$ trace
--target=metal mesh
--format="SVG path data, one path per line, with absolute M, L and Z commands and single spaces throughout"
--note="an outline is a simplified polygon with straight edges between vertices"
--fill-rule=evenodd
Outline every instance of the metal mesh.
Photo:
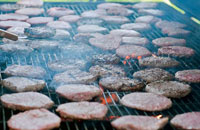
M 107 90 L 103 93 L 104 98 L 110 97 L 113 102 L 109 104 L 106 102 L 109 111 L 107 115 L 108 120 L 100 121 L 82 121 L 66 122 L 62 122 L 61 126 L 59 130 L 73 129 L 74 130 L 90 130 L 88 129 L 97 130 L 113 129 L 110 124 L 109 116 L 113 116 L 134 115 L 152 115 L 154 116 L 162 114 L 164 117 L 167 116 L 171 118 L 177 114 L 193 111 L 200 111 L 200 89 L 199 84 L 191 84 L 192 88 L 192 91 L 190 95 L 184 98 L 178 99 L 172 99 L 173 103 L 173 107 L 165 111 L 157 112 L 146 112 L 128 108 L 123 106 L 114 100 L 111 95 L 114 94 L 117 96 L 118 100 L 122 97 L 129 92 L 111 92 Z M 194 56 L 188 59 L 182 58 L 176 59 L 182 64 L 177 68 L 166 69 L 170 72 L 174 74 L 178 70 L 190 69 L 194 69 L 199 68 L 200 60 L 200 45 L 199 43 L 200 39 L 199 26 L 192 22 L 188 17 L 181 14 L 176 11 L 170 7 L 164 4 L 160 3 L 158 9 L 164 10 L 165 16 L 161 18 L 170 21 L 178 21 L 187 24 L 187 29 L 193 33 L 189 36 L 191 37 L 186 37 L 187 42 L 186 46 L 193 48 L 196 52 Z M 57 59 L 61 59 L 65 56 L 58 52 L 48 53 L 44 53 L 34 53 L 27 57 L 19 55 L 11 56 L 2 56 L 0 64 L 3 71 L 8 65 L 15 64 L 27 64 L 37 66 L 42 66 L 48 71 L 47 63 L 53 61 Z M 87 10 L 92 10 L 96 9 L 97 3 L 45 3 L 44 6 L 45 10 L 51 7 L 56 7 L 54 6 L 62 7 L 66 7 L 75 10 L 77 15 Z M 60 97 L 56 94 L 54 89 L 49 88 L 49 83 L 52 79 L 53 74 L 48 73 L 46 80 L 48 85 L 40 92 L 50 97 L 55 103 L 55 106 L 50 110 L 54 113 L 56 108 L 59 104 L 66 103 L 66 100 Z M 7 120 L 14 114 L 19 112 L 7 109 L 0 105 L 0 129 L 4 130 L 8 129 L 6 123 Z M 142 35 L 146 37 L 151 41 L 156 38 L 166 36 L 161 33 L 160 30 L 152 26 L 153 29 L 151 31 L 143 32 Z M 139 70 L 144 69 L 137 65 L 139 64 L 137 62 L 132 60 L 129 64 L 123 66 L 127 73 L 127 75 L 131 77 L 132 73 Z M 158 48 L 157 48 L 150 43 L 150 44 L 146 46 L 149 50 L 156 53 Z M 76 33 L 77 24 L 72 24 L 73 29 L 70 31 L 71 35 L 71 39 Z M 110 30 L 119 28 L 119 25 L 107 25 L 103 25 Z M 0 96 L 6 93 L 10 93 L 10 91 L 6 89 L 1 86 L 0 91 Z M 139 16 L 136 10 L 133 15 L 128 18 L 133 22 L 135 18 Z M 169 124 L 164 129 L 173 129 Z M 42 16 L 48 16 L 45 12 Z M 0 13 L 6 13 L 5 11 Z M 127 2 L 123 4 L 128 4 Z

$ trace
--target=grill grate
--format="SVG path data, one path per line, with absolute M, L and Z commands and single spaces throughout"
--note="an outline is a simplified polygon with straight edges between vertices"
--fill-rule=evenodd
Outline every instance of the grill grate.
M 107 90 L 103 93 L 104 98 L 111 98 L 112 102 L 111 104 L 106 103 L 109 111 L 107 115 L 107 119 L 111 116 L 136 115 L 149 115 L 153 116 L 160 115 L 167 116 L 171 118 L 177 114 L 193 111 L 200 111 L 200 89 L 199 84 L 191 84 L 192 88 L 192 91 L 190 95 L 184 98 L 178 99 L 172 99 L 173 103 L 173 107 L 167 110 L 160 112 L 145 112 L 132 109 L 123 106 L 117 102 L 112 98 L 112 94 L 115 94 L 117 96 L 118 100 L 129 92 L 111 92 Z M 192 35 L 190 37 L 186 37 L 187 42 L 186 46 L 193 48 L 197 52 L 194 56 L 188 59 L 181 58 L 177 59 L 182 64 L 177 68 L 166 69 L 170 72 L 174 74 L 177 70 L 192 69 L 199 68 L 200 60 L 200 43 L 199 45 L 200 37 L 199 26 L 191 21 L 187 16 L 180 14 L 176 11 L 170 7 L 160 2 L 158 9 L 165 11 L 166 15 L 162 19 L 173 21 L 178 21 L 187 24 L 187 28 L 192 31 Z M 6 62 L 0 62 L 3 71 L 8 65 L 15 64 L 28 64 L 36 66 L 41 66 L 45 68 L 49 72 L 47 65 L 47 63 L 65 57 L 62 53 L 56 52 L 42 53 L 44 52 L 36 52 L 27 57 L 19 55 L 11 56 L 2 56 L 1 60 Z M 59 130 L 73 129 L 74 130 L 100 130 L 113 129 L 110 124 L 109 120 L 103 121 L 82 121 L 66 122 L 62 122 L 61 126 Z M 44 3 L 44 9 L 46 10 L 51 7 L 57 6 L 58 7 L 66 7 L 74 10 L 78 15 L 87 10 L 92 10 L 96 9 L 97 3 Z M 54 89 L 49 87 L 49 83 L 52 79 L 52 74 L 48 73 L 46 80 L 48 84 L 45 89 L 40 91 L 51 98 L 55 103 L 55 104 L 51 111 L 55 112 L 55 110 L 58 105 L 66 102 L 66 100 L 60 97 L 55 93 Z M 8 129 L 6 122 L 12 115 L 19 112 L 7 109 L 0 105 L 0 129 L 4 130 Z M 143 32 L 142 35 L 146 37 L 151 41 L 156 38 L 166 36 L 161 33 L 160 30 L 152 26 L 153 29 L 149 32 Z M 144 68 L 139 67 L 137 61 L 132 60 L 130 65 L 124 65 L 127 71 L 128 76 L 132 77 L 131 76 L 133 72 L 143 69 Z M 151 44 L 150 44 L 146 46 L 151 52 L 156 53 L 158 49 Z M 0 89 L 0 96 L 6 93 L 12 93 L 6 89 L 1 86 Z M 119 25 L 103 25 L 110 30 L 119 28 Z M 73 24 L 72 26 L 73 28 L 71 32 L 71 41 L 73 36 L 73 35 L 77 33 L 76 29 L 77 25 Z M 132 21 L 138 16 L 139 16 L 135 10 L 135 13 L 128 18 Z M 168 124 L 164 129 L 174 129 Z M 45 12 L 42 16 L 48 16 Z M 1 13 L 8 13 L 6 12 L 0 12 Z M 123 4 L 129 4 L 128 2 Z

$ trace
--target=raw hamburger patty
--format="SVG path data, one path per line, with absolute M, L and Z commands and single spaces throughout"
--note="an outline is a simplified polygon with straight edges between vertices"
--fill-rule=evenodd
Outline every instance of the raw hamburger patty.
M 59 17 L 67 15 L 71 15 L 74 14 L 74 11 L 67 8 L 59 7 L 53 7 L 47 10 L 48 15 L 55 17 Z
M 158 54 L 161 55 L 167 55 L 179 57 L 189 57 L 193 55 L 194 55 L 195 51 L 192 49 L 187 47 L 179 46 L 168 46 L 164 47 L 158 49 Z
M 94 64 L 100 65 L 109 64 L 118 64 L 120 62 L 120 58 L 117 56 L 115 55 L 117 54 L 100 54 L 92 56 L 92 58 L 91 62 Z
M 121 45 L 121 47 L 120 45 L 118 49 L 117 47 L 116 54 L 123 58 L 125 58 L 127 56 L 132 56 L 132 58 L 137 58 L 139 56 L 143 57 L 146 56 L 150 56 L 151 54 L 151 52 L 145 48 L 140 46 L 132 45 Z
M 77 29 L 79 33 L 96 33 L 105 32 L 108 30 L 106 28 L 96 25 L 82 25 L 77 28 Z
M 145 89 L 148 93 L 149 92 L 156 94 L 165 96 L 171 98 L 181 98 L 186 96 L 191 92 L 191 88 L 190 85 L 185 84 L 175 81 L 156 81 L 158 82 L 153 82 L 147 85 Z
M 12 13 L 8 13 L 10 14 L 1 14 L 0 17 L 0 21 L 14 20 L 15 21 L 26 21 L 29 17 L 25 15 L 16 14 Z
M 33 110 L 30 110 L 22 113 L 22 112 L 12 116 L 8 121 L 8 127 L 13 130 L 47 130 L 57 128 L 60 126 L 61 120 L 58 116 L 53 113 L 52 113 L 45 109 L 37 109 Z
M 155 45 L 158 46 L 172 46 L 181 45 L 181 46 L 186 44 L 186 40 L 185 39 L 181 39 L 170 37 L 162 37 L 160 38 L 155 39 L 151 42 Z
M 43 1 L 41 0 L 20 0 L 16 2 L 18 3 L 17 4 L 26 6 L 31 7 L 39 7 L 43 6 Z
M 169 27 L 170 28 L 182 28 L 186 27 L 186 25 L 178 22 L 172 21 L 160 20 L 162 21 L 158 21 L 155 25 L 157 25 L 155 26 L 162 29 L 163 28 Z
M 163 96 L 154 94 L 153 93 L 137 92 L 133 92 L 135 93 L 128 94 L 122 97 L 121 101 L 120 99 L 121 104 L 122 104 L 128 107 L 135 109 L 145 111 L 149 111 L 151 112 L 156 111 L 163 111 L 161 110 L 169 109 L 172 105 L 172 101 L 169 99 Z
M 94 10 L 84 11 L 81 15 L 82 17 L 87 18 L 99 18 L 104 15 L 106 15 L 106 11 L 101 9 L 96 9 L 98 10 Z
M 23 5 L 15 4 L 3 4 L 0 6 L 0 10 L 3 11 L 14 11 L 18 9 L 24 8 L 24 6 Z
M 108 76 L 108 77 L 101 78 L 99 82 L 100 85 L 104 88 L 115 91 L 134 91 L 141 90 L 144 86 L 143 82 L 140 81 L 136 79 L 131 79 L 127 77 L 112 76 Z
M 110 15 L 124 16 L 129 16 L 134 13 L 133 12 L 133 11 L 123 7 L 115 8 L 117 7 L 113 7 L 106 9 L 106 13 Z
M 16 64 L 9 66 L 4 70 L 4 72 L 6 75 L 17 76 L 29 77 L 34 78 L 44 78 L 45 74 L 46 76 L 46 71 L 42 68 L 38 66 L 24 65 L 14 65 Z
M 60 86 L 56 89 L 56 93 L 57 93 L 61 96 L 71 101 L 88 101 L 92 99 L 97 96 L 100 96 L 101 94 L 101 90 L 95 86 L 94 85 L 90 85 L 76 84 L 67 84 L 69 85 L 64 85 Z
M 28 54 L 32 52 L 33 50 L 33 49 L 23 44 L 3 44 L 1 45 L 0 46 L 0 50 L 4 51 L 5 52 L 15 54 L 13 53 L 22 54 Z
M 40 8 L 21 8 L 23 9 L 16 10 L 15 13 L 25 15 L 32 16 L 36 16 L 41 14 L 44 13 L 44 9 Z
M 171 80 L 175 77 L 173 75 L 166 71 L 162 69 L 158 68 L 154 68 L 150 69 L 146 69 L 135 72 L 133 75 L 134 78 L 138 78 L 143 80 L 147 82 L 148 83 L 161 80 Z
M 114 29 L 116 30 L 112 30 L 111 29 L 110 34 L 117 36 L 124 37 L 137 37 L 138 35 L 138 38 L 141 34 L 139 32 L 132 30 L 118 29 Z
M 125 76 L 125 71 L 120 66 L 114 65 L 96 65 L 94 66 L 93 66 L 89 69 L 90 73 L 94 74 L 92 75 L 96 75 L 102 77 L 103 77 L 111 75 L 116 76 Z
M 100 16 L 100 18 L 101 18 L 107 22 L 107 23 L 116 24 L 123 24 L 131 21 L 126 17 L 122 16 L 109 16 L 103 15 L 105 16 Z
M 70 24 L 68 22 L 60 21 L 51 21 L 53 22 L 48 22 L 47 25 L 48 26 L 52 28 L 59 29 L 71 29 L 72 28 Z
M 76 23 L 80 26 L 81 25 L 102 25 L 104 21 L 102 19 L 94 18 L 82 18 Z
M 7 29 L 11 27 L 20 27 L 27 28 L 31 26 L 29 23 L 20 21 L 13 21 L 10 20 L 6 21 L 0 21 L 0 28 L 2 28 Z
M 63 16 L 58 19 L 61 21 L 63 21 L 71 23 L 77 22 L 81 17 L 77 15 L 65 15 L 67 16 Z
M 136 45 L 145 45 L 149 43 L 149 40 L 147 38 L 141 37 L 123 37 L 122 39 L 122 43 Z
M 53 21 L 53 17 L 33 17 L 26 20 L 26 22 L 30 23 L 32 25 L 44 24 L 48 24 L 46 23 Z
M 25 28 L 24 30 L 24 32 L 28 37 L 35 38 L 49 38 L 54 36 L 56 32 L 55 29 L 53 29 L 49 27 L 33 27 L 29 28 Z
M 100 120 L 104 118 L 105 117 L 108 110 L 106 106 L 106 105 L 101 104 L 96 102 L 88 102 L 84 101 L 86 102 L 77 102 L 67 103 L 59 105 L 57 109 L 56 110 L 60 115 L 61 117 L 65 119 L 82 120 L 92 120 L 96 119 Z
M 139 64 L 140 66 L 151 67 L 166 68 L 171 67 L 175 67 L 179 65 L 179 62 L 174 59 L 167 57 L 155 57 L 151 56 L 153 57 L 148 57 L 141 59 L 139 59 Z
M 54 103 L 50 98 L 45 95 L 42 94 L 37 92 L 24 92 L 20 93 L 10 94 L 5 94 L 2 96 L 0 98 L 2 105 L 8 108 L 15 110 L 19 110 L 23 111 L 33 109 L 43 108 L 47 108 L 47 109 L 52 107 Z
M 92 38 L 89 39 L 89 43 L 94 46 L 100 48 L 104 50 L 113 50 L 118 48 L 121 42 L 121 37 L 117 37 L 113 35 L 109 34 L 108 35 L 104 35 L 100 36 L 100 34 L 98 37 Z
M 160 10 L 156 9 L 139 9 L 138 12 L 139 14 L 150 15 L 159 16 L 163 16 L 164 14 L 164 12 Z
M 2 80 L 2 84 L 4 87 L 16 92 L 20 92 L 33 91 L 38 91 L 44 88 L 46 84 L 45 81 L 36 79 L 32 79 L 21 77 L 10 77 Z
M 189 70 L 185 70 L 176 72 L 175 77 L 176 78 L 181 81 L 189 82 L 194 83 L 199 83 L 200 81 L 200 70 L 198 69 L 193 69 Z
M 176 115 L 173 119 L 172 117 L 172 121 L 171 119 L 170 124 L 178 129 L 193 130 L 199 130 L 200 128 L 200 112 L 189 112 L 185 113 Z
M 168 123 L 168 119 L 167 117 L 159 119 L 156 118 L 151 116 L 133 116 L 129 115 L 127 116 L 123 116 L 111 122 L 111 125 L 118 130 L 123 130 L 121 129 L 126 130 L 159 130 L 163 128 L 164 128 L 164 126 Z
M 165 27 L 164 27 L 162 29 L 162 33 L 165 34 L 167 34 L 169 36 L 181 37 L 182 36 L 188 36 L 191 32 L 187 30 L 180 28 Z
M 144 16 L 141 16 L 136 18 L 135 21 L 137 23 L 147 23 L 152 24 L 159 21 L 160 19 L 154 16 L 148 15 Z
M 155 8 L 158 4 L 157 3 L 145 2 L 140 2 L 135 4 L 131 7 L 138 9 L 151 8 Z
M 129 23 L 121 25 L 121 29 L 132 30 L 141 31 L 148 30 L 152 27 L 148 24 L 146 23 Z

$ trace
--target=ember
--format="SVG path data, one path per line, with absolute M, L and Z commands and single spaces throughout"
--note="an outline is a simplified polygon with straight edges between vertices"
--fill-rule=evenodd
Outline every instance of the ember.
M 117 96 L 115 94 L 111 94 L 111 97 L 110 96 L 106 96 L 106 98 L 104 98 L 103 96 L 100 97 L 100 101 L 102 104 L 106 104 L 106 101 L 108 104 L 111 104 L 112 103 L 112 99 L 113 99 L 113 101 L 117 102 L 118 100 Z M 111 97 L 112 97 L 112 98 Z
M 154 116 L 158 119 L 160 119 L 164 116 L 160 115 Z
M 142 56 L 138 56 L 137 58 L 138 60 L 142 58 Z
M 153 57 L 158 57 L 154 54 L 152 54 Z
M 121 117 L 119 116 L 110 116 L 105 118 L 107 119 L 105 120 L 111 120 Z
M 124 60 L 123 63 L 125 66 L 127 62 Z
M 130 56 L 126 56 L 125 60 L 126 58 L 126 60 L 130 59 Z

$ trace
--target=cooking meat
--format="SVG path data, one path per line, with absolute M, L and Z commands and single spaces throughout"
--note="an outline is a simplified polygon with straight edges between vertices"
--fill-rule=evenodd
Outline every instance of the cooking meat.
M 55 29 L 53 29 L 49 27 L 29 27 L 31 28 L 26 28 L 25 27 L 24 32 L 28 37 L 35 38 L 49 38 L 54 36 L 56 32 Z
M 67 16 L 63 16 L 58 19 L 61 21 L 63 21 L 71 23 L 77 22 L 81 17 L 77 15 L 65 15 Z
M 163 34 L 167 34 L 168 36 L 183 37 L 188 36 L 191 32 L 187 30 L 180 28 L 165 27 L 164 28 L 163 26 L 162 31 Z
M 62 21 L 53 21 L 48 23 L 47 22 L 47 26 L 52 27 L 50 28 L 61 29 L 71 29 L 72 28 L 70 24 L 66 22 Z
M 157 27 L 161 29 L 164 28 L 168 27 L 171 28 L 182 28 L 186 27 L 186 25 L 178 22 L 172 21 L 161 20 L 159 21 L 155 24 L 156 26 Z
M 15 34 L 19 36 L 20 37 L 23 37 L 23 39 L 27 37 L 26 36 L 24 33 L 24 28 L 22 27 L 10 27 L 12 28 L 8 28 L 7 31 Z M 4 43 L 8 43 L 6 42 L 5 42 L 2 40 Z M 17 39 L 19 40 L 20 38 Z M 10 41 L 12 41 L 11 39 Z M 9 40 L 9 39 L 8 38 L 8 40 Z
M 140 14 L 148 15 L 159 16 L 163 16 L 164 14 L 164 12 L 160 10 L 156 9 L 139 9 L 138 12 Z
M 168 119 L 167 117 L 159 119 L 155 118 L 157 117 L 149 116 L 141 116 L 129 115 L 127 116 L 123 116 L 111 122 L 111 125 L 118 130 L 132 130 L 130 129 L 135 130 L 159 130 L 164 128 L 164 126 L 168 123 Z
M 18 40 L 17 41 L 15 41 L 5 38 L 2 39 L 3 43 L 5 43 L 5 44 L 12 44 L 12 45 L 5 45 L 6 48 L 8 47 L 9 48 L 11 47 L 12 48 L 12 45 L 15 46 L 15 45 L 13 45 L 14 44 L 24 45 L 24 46 L 26 45 L 29 44 L 30 41 L 29 39 L 26 39 L 27 36 L 26 36 L 24 34 L 25 38 L 18 38 Z M 18 47 L 18 45 L 17 46 Z M 14 50 L 15 50 L 15 49 Z
M 172 101 L 168 98 L 164 96 L 158 95 L 152 93 L 138 92 L 133 92 L 135 93 L 131 93 L 124 96 L 122 98 L 120 101 L 122 105 L 135 109 L 139 110 L 152 112 L 155 111 L 160 111 L 168 109 L 172 106 Z
M 162 37 L 160 38 L 155 39 L 151 42 L 155 45 L 158 46 L 172 46 L 175 45 L 173 46 L 180 45 L 185 45 L 186 44 L 186 40 L 185 39 L 181 39 L 170 37 Z
M 171 125 L 178 129 L 192 130 L 196 130 L 200 129 L 200 119 L 199 121 L 200 116 L 200 112 L 188 112 L 186 113 L 176 115 L 173 119 L 172 117 L 172 120 L 170 122 Z
M 102 4 L 98 4 L 97 7 L 97 8 L 101 9 L 105 9 L 114 8 L 115 7 L 116 8 L 123 7 L 123 5 L 118 3 L 100 3 Z
M 70 34 L 67 30 L 61 29 L 56 29 L 56 32 L 53 38 L 54 39 L 69 39 L 70 38 Z
M 80 26 L 81 25 L 102 25 L 104 21 L 102 19 L 94 18 L 82 18 L 76 23 Z
M 30 42 L 29 45 L 30 47 L 36 50 L 41 50 L 45 51 L 54 50 L 58 49 L 59 44 L 60 43 L 56 41 L 44 40 L 34 40 Z
M 10 11 L 14 11 L 25 7 L 23 5 L 15 4 L 3 4 L 1 5 L 0 6 L 0 10 L 3 11 L 7 11 L 5 12 Z
M 93 55 L 91 61 L 93 64 L 101 65 L 108 64 L 118 64 L 120 62 L 120 58 L 115 54 L 100 54 L 96 55 Z
M 158 49 L 158 54 L 161 55 L 168 55 L 178 57 L 189 57 L 193 55 L 194 55 L 195 51 L 192 49 L 187 47 L 179 46 L 168 46 L 164 47 Z
M 2 80 L 2 84 L 4 87 L 9 89 L 15 92 L 19 92 L 34 91 L 38 91 L 44 88 L 46 84 L 45 81 L 36 79 L 31 79 L 23 77 L 10 77 Z
M 64 85 L 60 86 L 56 89 L 56 93 L 57 93 L 61 96 L 71 101 L 88 101 L 93 99 L 93 98 L 101 95 L 101 90 L 95 86 L 94 85 L 90 85 L 76 84 L 67 84 L 69 85 Z
M 131 21 L 126 17 L 122 16 L 107 16 L 105 15 L 100 17 L 108 23 L 113 24 L 123 24 Z
M 48 15 L 52 16 L 53 17 L 59 17 L 67 15 L 71 15 L 75 13 L 73 10 L 67 8 L 61 7 L 53 7 L 47 10 Z
M 7 75 L 16 76 L 20 76 L 34 78 L 44 78 L 45 74 L 46 76 L 46 71 L 42 68 L 38 66 L 26 65 L 18 65 L 14 64 L 12 65 L 7 67 L 4 71 L 5 74 Z
M 106 106 L 106 105 L 101 104 L 96 102 L 89 102 L 83 101 L 85 102 L 77 102 L 67 103 L 59 105 L 57 109 L 56 110 L 60 115 L 61 117 L 65 119 L 80 120 L 95 120 L 93 119 L 102 120 L 106 115 L 108 110 Z
M 98 33 L 105 32 L 108 30 L 106 28 L 96 25 L 82 25 L 77 28 L 77 29 L 79 33 Z
M 89 43 L 94 46 L 98 48 L 100 48 L 104 50 L 113 50 L 118 48 L 121 42 L 121 37 L 117 37 L 114 35 L 109 34 L 105 35 L 100 36 L 100 34 L 98 37 L 92 38 L 89 39 Z
M 139 59 L 139 64 L 140 66 L 149 67 L 153 67 L 164 68 L 175 67 L 179 65 L 179 62 L 174 59 L 167 57 L 157 57 L 151 56 L 153 57 L 148 57 L 141 59 Z
M 148 24 L 146 23 L 129 23 L 121 25 L 121 29 L 131 30 L 142 31 L 148 30 L 152 27 Z
M 125 37 L 137 37 L 138 35 L 138 38 L 141 34 L 139 32 L 132 30 L 118 29 L 113 29 L 115 30 L 111 30 L 110 33 L 111 34 L 116 36 Z
M 189 82 L 194 83 L 199 83 L 200 81 L 200 70 L 198 69 L 192 69 L 190 70 L 185 70 L 179 71 L 175 73 L 175 78 L 176 78 L 181 81 Z
M 35 25 L 46 24 L 49 22 L 53 21 L 53 17 L 31 17 L 33 18 L 29 18 L 29 19 L 25 21 L 27 22 L 31 24 L 31 25 Z
M 153 24 L 159 21 L 160 19 L 154 16 L 148 15 L 144 15 L 146 16 L 141 16 L 136 18 L 135 21 L 137 23 L 144 23 Z
M 113 75 L 114 76 L 121 76 L 119 77 L 125 76 L 125 71 L 120 66 L 114 65 L 94 65 L 96 66 L 92 66 L 89 70 L 91 74 L 92 73 L 94 75 L 96 75 L 102 77 Z
M 143 89 L 144 85 L 143 82 L 140 81 L 136 79 L 131 79 L 127 77 L 112 76 L 108 76 L 108 77 L 101 78 L 99 82 L 99 86 L 100 85 L 104 88 L 114 91 L 137 91 Z
M 0 98 L 1 102 L 4 107 L 9 108 L 14 110 L 18 110 L 23 111 L 32 109 L 47 108 L 47 109 L 52 107 L 54 103 L 50 98 L 45 95 L 42 94 L 37 92 L 20 92 L 22 93 L 6 94 L 2 95 Z
M 32 52 L 33 50 L 33 49 L 23 44 L 3 44 L 1 45 L 0 46 L 0 50 L 4 51 L 3 52 L 15 54 L 28 54 Z
M 23 9 L 16 10 L 15 13 L 25 15 L 32 16 L 36 16 L 41 14 L 44 13 L 44 9 L 40 8 L 21 8 Z
M 17 4 L 26 6 L 31 7 L 39 7 L 43 6 L 43 1 L 41 0 L 20 0 L 16 2 L 18 3 Z
M 169 81 L 167 80 L 171 80 L 175 77 L 173 75 L 166 71 L 162 69 L 158 68 L 153 68 L 151 69 L 146 69 L 135 72 L 133 75 L 134 78 L 138 78 L 143 80 L 147 82 L 148 83 L 156 81 L 162 80 L 166 81 L 165 80 Z
M 79 68 L 77 69 L 81 69 L 85 68 L 87 62 L 85 60 L 75 59 L 61 59 L 63 60 L 58 60 L 48 63 L 48 67 L 53 71 L 60 72 L 67 70 L 74 69 Z
M 77 33 L 79 34 L 75 34 L 73 38 L 76 42 L 81 42 L 88 43 L 90 38 L 101 36 L 103 36 L 103 34 L 99 33 Z
M 123 37 L 122 39 L 122 43 L 134 45 L 143 45 L 141 46 L 148 44 L 149 42 L 149 40 L 147 38 L 143 37 Z
M 36 109 L 34 110 L 30 110 L 22 113 L 22 112 L 12 116 L 8 121 L 8 127 L 13 130 L 47 130 L 57 128 L 60 126 L 61 120 L 56 114 L 52 113 L 45 109 Z
M 175 81 L 156 81 L 158 82 L 153 82 L 149 84 L 148 83 L 145 89 L 145 91 L 156 94 L 165 96 L 171 98 L 181 98 L 186 96 L 191 92 L 191 88 L 190 85 L 182 83 Z
M 132 7 L 136 9 L 142 9 L 147 8 L 145 9 L 149 8 L 151 9 L 152 8 L 156 8 L 158 4 L 157 3 L 147 2 L 141 2 L 134 4 Z
M 0 21 L 0 28 L 7 29 L 11 27 L 20 27 L 27 28 L 31 26 L 29 23 L 20 21 L 15 21 L 11 20 L 13 21 L 9 20 L 7 21 Z
M 99 18 L 104 15 L 106 15 L 106 11 L 101 9 L 96 9 L 98 10 L 94 10 L 84 11 L 81 15 L 82 17 L 87 18 Z
M 13 13 L 9 13 L 7 14 L 1 14 L 0 17 L 0 21 L 14 20 L 15 21 L 26 21 L 29 17 L 25 15 L 17 14 Z
M 113 7 L 106 9 L 106 13 L 109 15 L 113 15 L 124 16 L 129 16 L 134 13 L 133 12 L 133 11 L 123 7 L 117 7 L 119 8 Z
M 151 52 L 147 49 L 143 47 L 134 45 L 121 45 L 121 47 L 120 45 L 118 49 L 117 47 L 116 53 L 117 55 L 123 58 L 125 58 L 127 56 L 132 56 L 130 57 L 135 58 L 149 56 L 151 55 Z

